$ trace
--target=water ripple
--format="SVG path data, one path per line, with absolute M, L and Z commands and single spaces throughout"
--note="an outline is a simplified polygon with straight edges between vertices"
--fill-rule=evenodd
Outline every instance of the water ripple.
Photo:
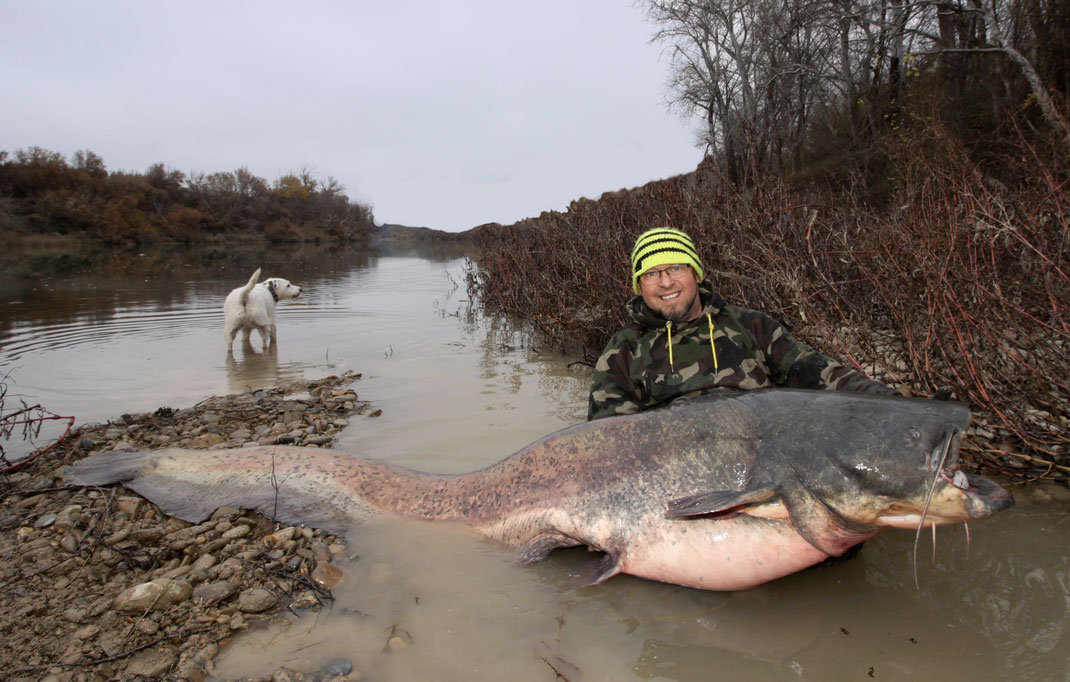
M 191 330 L 222 330 L 223 316 L 220 308 L 212 307 L 182 307 L 175 309 L 163 310 L 153 307 L 128 307 L 102 313 L 77 315 L 65 320 L 25 321 L 14 322 L 6 334 L 0 331 L 0 365 L 16 361 L 26 354 L 109 344 L 119 338 L 166 339 Z M 330 305 L 306 305 L 301 307 L 288 306 L 277 311 L 277 319 L 310 323 L 365 317 L 369 314 Z

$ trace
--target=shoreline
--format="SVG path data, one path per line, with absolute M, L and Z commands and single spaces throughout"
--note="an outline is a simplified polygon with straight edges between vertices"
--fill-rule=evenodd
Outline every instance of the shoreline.
M 206 522 L 194 525 L 165 515 L 155 505 L 118 485 L 94 488 L 63 485 L 64 465 L 98 452 L 171 447 L 217 449 L 253 443 L 331 447 L 337 433 L 356 418 L 374 418 L 381 413 L 350 387 L 361 375 L 348 373 L 208 399 L 188 408 L 127 415 L 105 423 L 76 426 L 64 442 L 24 465 L 17 462 L 0 475 L 0 641 L 0 679 L 37 679 L 61 682 L 131 676 L 168 676 L 201 681 L 210 676 L 213 658 L 234 634 L 331 603 L 331 590 L 343 577 L 333 560 L 349 553 L 344 540 L 317 529 L 281 525 L 255 512 L 222 507 Z M 352 665 L 331 671 L 284 671 L 289 679 L 360 679 Z

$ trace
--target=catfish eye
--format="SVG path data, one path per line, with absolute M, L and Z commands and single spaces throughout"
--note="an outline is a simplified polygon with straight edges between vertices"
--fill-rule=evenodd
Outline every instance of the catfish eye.
M 921 434 L 917 428 L 911 428 L 908 433 L 908 438 L 910 443 L 913 444 L 919 442 L 921 438 Z

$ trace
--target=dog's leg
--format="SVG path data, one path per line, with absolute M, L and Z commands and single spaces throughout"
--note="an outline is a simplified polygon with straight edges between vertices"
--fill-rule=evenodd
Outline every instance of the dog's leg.
M 224 333 L 225 342 L 228 349 L 232 349 L 233 342 L 236 336 L 237 332 L 237 328 L 228 323 L 225 328 Z

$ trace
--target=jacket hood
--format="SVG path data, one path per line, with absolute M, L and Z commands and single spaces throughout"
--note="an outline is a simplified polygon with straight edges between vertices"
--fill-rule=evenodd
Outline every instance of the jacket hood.
M 695 320 L 681 323 L 674 323 L 673 329 L 683 328 L 704 322 L 707 314 L 715 316 L 719 313 L 725 302 L 715 290 L 708 278 L 698 284 L 698 290 L 702 309 L 700 314 Z M 645 302 L 640 294 L 631 298 L 627 306 L 630 317 L 637 324 L 644 328 L 664 328 L 668 320 L 653 311 Z

